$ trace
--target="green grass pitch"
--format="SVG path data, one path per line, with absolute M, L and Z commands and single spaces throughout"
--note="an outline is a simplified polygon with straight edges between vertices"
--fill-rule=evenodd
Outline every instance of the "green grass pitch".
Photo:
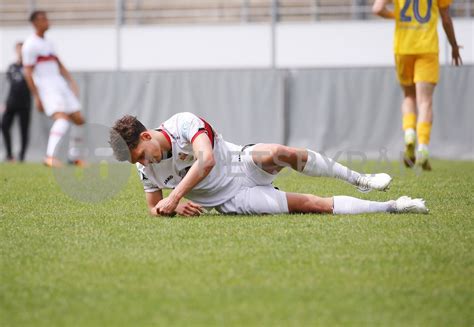
M 247 216 L 230 216 L 208 215 L 195 219 L 178 218 L 172 219 L 151 218 L 146 213 L 143 193 L 136 174 L 132 173 L 128 184 L 115 198 L 98 204 L 81 203 L 70 198 L 61 191 L 50 170 L 35 164 L 16 165 L 0 164 L 0 326 L 164 326 L 215 325 L 238 326 L 331 326 L 335 325 L 474 326 L 474 234 L 473 223 L 474 201 L 474 162 L 434 161 L 434 172 L 419 175 L 412 171 L 395 170 L 393 186 L 387 193 L 360 194 L 350 185 L 334 180 L 309 178 L 296 174 L 285 174 L 274 183 L 283 190 L 327 195 L 342 194 L 378 200 L 394 199 L 404 194 L 425 198 L 431 211 L 429 215 L 398 215 L 380 214 L 349 216 L 315 215 Z

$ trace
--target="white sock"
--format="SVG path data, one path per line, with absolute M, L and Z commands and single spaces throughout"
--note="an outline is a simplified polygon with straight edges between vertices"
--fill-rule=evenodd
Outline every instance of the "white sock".
M 324 177 L 331 177 L 340 179 L 350 183 L 350 184 L 357 185 L 357 180 L 361 175 L 357 172 L 353 171 L 331 159 L 311 150 L 307 150 L 308 152 L 308 158 L 302 173 L 309 176 Z
M 81 148 L 83 144 L 83 127 L 78 125 L 72 125 L 71 129 L 69 147 L 68 159 L 72 161 L 78 160 L 81 156 L 82 155 L 81 150 Z
M 427 152 L 428 150 L 428 145 L 426 144 L 418 144 L 417 151 L 420 152 Z
M 333 210 L 333 214 L 360 214 L 365 213 L 388 212 L 393 212 L 395 209 L 395 201 L 391 200 L 386 202 L 380 202 L 364 200 L 348 196 L 333 196 L 334 203 Z
M 57 119 L 53 124 L 50 131 L 46 154 L 49 158 L 54 156 L 54 152 L 57 145 L 65 134 L 66 134 L 70 125 L 69 121 L 65 119 Z
M 405 144 L 414 144 L 416 140 L 416 132 L 414 129 L 410 128 L 406 130 L 405 130 L 404 134 L 404 138 Z

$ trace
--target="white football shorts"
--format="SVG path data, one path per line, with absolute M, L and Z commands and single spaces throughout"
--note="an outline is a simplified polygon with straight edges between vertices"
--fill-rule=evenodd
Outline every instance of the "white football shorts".
M 219 212 L 227 214 L 280 214 L 289 213 L 288 204 L 285 192 L 275 189 L 272 183 L 276 176 L 267 172 L 262 169 L 253 161 L 251 151 L 252 153 L 253 146 L 245 149 L 239 156 L 239 161 L 241 164 L 237 166 L 245 176 L 241 188 L 235 196 L 215 209 Z
M 63 112 L 67 114 L 70 114 L 81 110 L 81 106 L 79 101 L 75 95 L 66 83 L 62 81 L 58 80 L 52 80 L 50 81 L 44 81 L 38 86 L 38 90 L 41 101 L 46 115 L 51 116 L 55 113 L 59 112 Z

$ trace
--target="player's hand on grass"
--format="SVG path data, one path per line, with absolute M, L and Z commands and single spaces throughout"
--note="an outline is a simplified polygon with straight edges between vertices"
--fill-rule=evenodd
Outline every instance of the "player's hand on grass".
M 460 55 L 460 54 L 459 50 L 463 48 L 462 46 L 457 46 L 459 47 L 453 47 L 452 50 L 452 65 L 456 66 L 460 66 L 463 64 L 462 59 Z
M 173 216 L 176 214 L 176 210 L 179 204 L 179 200 L 177 200 L 173 197 L 168 196 L 160 201 L 159 201 L 155 208 L 157 214 L 163 216 Z
M 34 98 L 34 102 L 36 107 L 38 111 L 42 113 L 44 112 L 44 108 L 40 99 L 39 96 L 35 96 Z
M 200 216 L 201 213 L 203 213 L 203 208 L 199 205 L 190 201 L 188 202 L 179 204 L 176 209 L 176 213 L 183 216 L 189 217 L 196 216 Z

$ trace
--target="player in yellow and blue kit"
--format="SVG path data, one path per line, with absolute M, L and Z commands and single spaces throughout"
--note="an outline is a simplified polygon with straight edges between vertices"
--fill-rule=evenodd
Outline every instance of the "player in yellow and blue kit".
M 438 16 L 441 16 L 443 27 L 452 49 L 452 63 L 457 66 L 462 65 L 462 60 L 459 53 L 460 48 L 457 43 L 451 18 L 449 12 L 449 6 L 453 0 L 394 0 L 394 11 L 387 8 L 390 0 L 375 0 L 372 12 L 384 18 L 395 19 L 396 23 L 394 42 L 394 50 L 397 76 L 404 92 L 404 99 L 402 104 L 403 126 L 405 142 L 405 149 L 404 162 L 410 168 L 415 162 L 425 170 L 431 170 L 428 147 L 430 140 L 431 129 L 433 117 L 432 108 L 432 101 L 434 90 L 439 78 L 439 51 L 437 27 Z M 419 142 L 415 152 L 416 142 Z

